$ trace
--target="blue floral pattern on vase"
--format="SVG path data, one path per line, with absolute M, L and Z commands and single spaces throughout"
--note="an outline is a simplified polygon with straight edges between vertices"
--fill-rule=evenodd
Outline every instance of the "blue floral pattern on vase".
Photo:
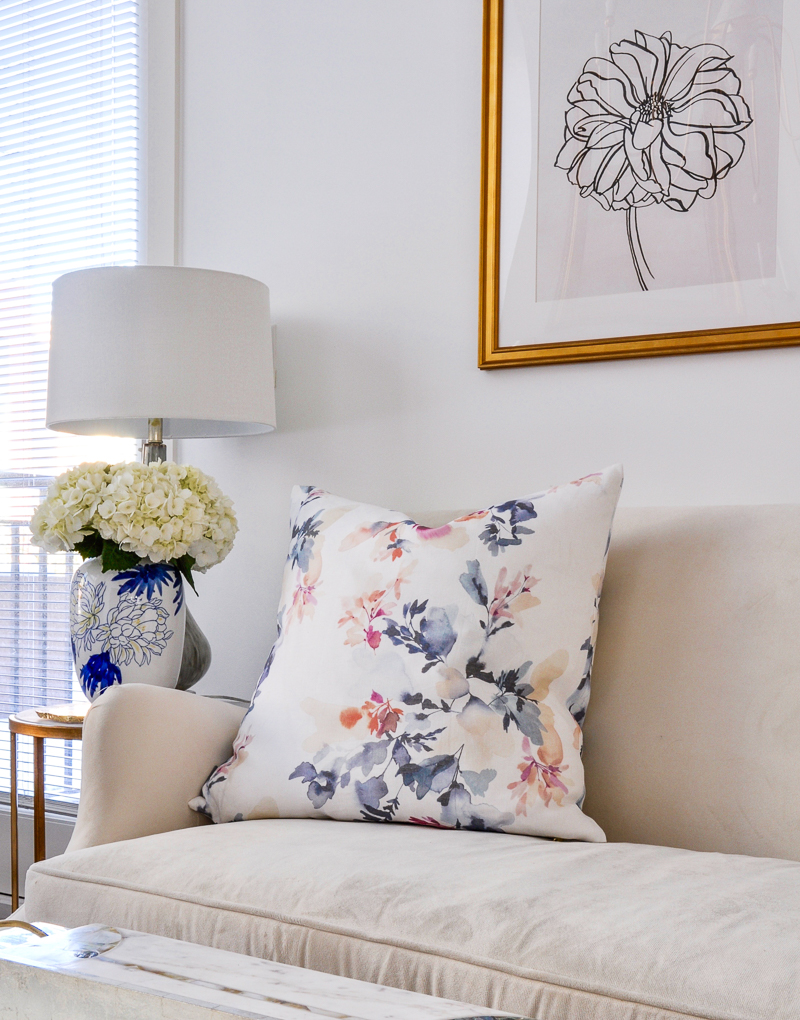
M 80 681 L 85 694 L 91 699 L 109 687 L 122 682 L 122 676 L 120 668 L 112 662 L 110 654 L 106 651 L 90 657 L 86 664 L 80 669 Z
M 115 574 L 114 580 L 125 580 L 119 591 L 120 596 L 128 594 L 141 595 L 146 593 L 148 599 L 152 600 L 157 591 L 159 598 L 163 593 L 163 586 L 174 587 L 176 591 L 173 601 L 179 605 L 183 602 L 183 585 L 181 576 L 174 568 L 165 563 L 140 563 L 135 568 Z
M 174 688 L 179 675 L 182 657 L 186 613 L 181 575 L 172 567 L 163 563 L 142 563 L 129 570 L 103 572 L 99 560 L 87 560 L 76 572 L 72 580 L 70 606 L 71 647 L 80 684 L 87 697 L 92 701 L 110 687 L 126 682 L 136 682 Z

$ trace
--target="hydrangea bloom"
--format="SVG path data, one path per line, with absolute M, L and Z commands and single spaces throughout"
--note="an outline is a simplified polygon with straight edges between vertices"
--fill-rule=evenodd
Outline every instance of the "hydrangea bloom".
M 59 476 L 50 487 L 46 498 L 36 511 L 31 521 L 32 543 L 54 552 L 71 550 L 88 536 L 95 534 L 144 560 L 160 563 L 178 560 L 188 555 L 195 561 L 195 569 L 202 572 L 227 557 L 238 529 L 231 499 L 223 494 L 213 479 L 194 467 L 168 462 L 145 465 L 137 463 L 108 464 L 100 462 L 81 465 Z
M 57 478 L 48 491 L 47 497 L 36 511 L 31 523 L 35 544 L 40 545 L 50 551 L 70 550 L 92 531 L 92 522 L 100 500 L 100 494 L 105 483 L 108 466 L 105 462 L 83 464 L 66 472 Z

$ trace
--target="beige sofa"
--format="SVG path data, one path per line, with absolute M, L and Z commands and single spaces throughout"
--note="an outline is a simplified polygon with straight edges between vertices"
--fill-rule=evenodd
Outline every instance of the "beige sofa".
M 83 793 L 75 834 L 67 854 L 36 865 L 28 872 L 25 917 L 72 925 L 102 921 L 553 1020 L 659 1020 L 698 1017 L 720 1020 L 796 1020 L 800 1015 L 800 673 L 795 645 L 800 637 L 800 507 L 620 510 L 610 553 L 586 734 L 587 810 L 608 832 L 608 845 L 552 842 L 525 837 L 409 826 L 282 819 L 210 826 L 186 807 L 213 765 L 227 756 L 240 714 L 233 706 L 188 694 L 133 685 L 108 692 L 91 711 L 85 729 Z

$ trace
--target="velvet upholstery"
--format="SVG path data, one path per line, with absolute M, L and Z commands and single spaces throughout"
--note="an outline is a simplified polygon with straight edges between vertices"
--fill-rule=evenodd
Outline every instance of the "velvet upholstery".
M 552 1020 L 662 1020 L 678 1016 L 736 1020 L 791 1020 L 800 998 L 800 863 L 634 845 L 554 842 L 526 836 L 369 823 L 290 819 L 268 819 L 179 830 L 77 851 L 34 866 L 28 876 L 26 916 L 77 925 L 95 921 L 157 933 L 286 962 Z
M 795 1020 L 800 996 L 800 668 L 793 646 L 800 629 L 800 506 L 619 509 L 606 572 L 585 748 L 587 807 L 613 841 L 606 845 L 555 843 L 526 836 L 297 819 L 195 827 L 199 817 L 186 807 L 215 763 L 228 756 L 241 713 L 229 706 L 192 695 L 133 685 L 105 694 L 86 720 L 82 803 L 70 853 L 33 866 L 28 875 L 26 918 L 76 924 L 100 920 L 554 1020 L 708 1020 Z M 432 527 L 456 514 L 414 516 Z

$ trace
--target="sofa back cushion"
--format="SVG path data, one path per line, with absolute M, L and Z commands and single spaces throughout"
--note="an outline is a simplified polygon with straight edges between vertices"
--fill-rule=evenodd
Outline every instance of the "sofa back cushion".
M 618 509 L 605 579 L 592 683 L 592 703 L 585 729 L 586 809 L 606 831 L 607 839 L 800 860 L 800 662 L 795 644 L 800 637 L 800 506 L 766 506 Z
M 310 817 L 409 822 L 444 827 L 487 829 L 572 839 L 603 840 L 602 830 L 581 811 L 584 793 L 581 747 L 599 599 L 611 525 L 622 479 L 620 467 L 569 484 L 461 516 L 436 529 L 424 527 L 400 513 L 347 500 L 316 489 L 295 489 L 291 541 L 279 612 L 279 637 L 234 745 L 234 756 L 211 776 L 197 806 L 219 821 L 264 817 Z

